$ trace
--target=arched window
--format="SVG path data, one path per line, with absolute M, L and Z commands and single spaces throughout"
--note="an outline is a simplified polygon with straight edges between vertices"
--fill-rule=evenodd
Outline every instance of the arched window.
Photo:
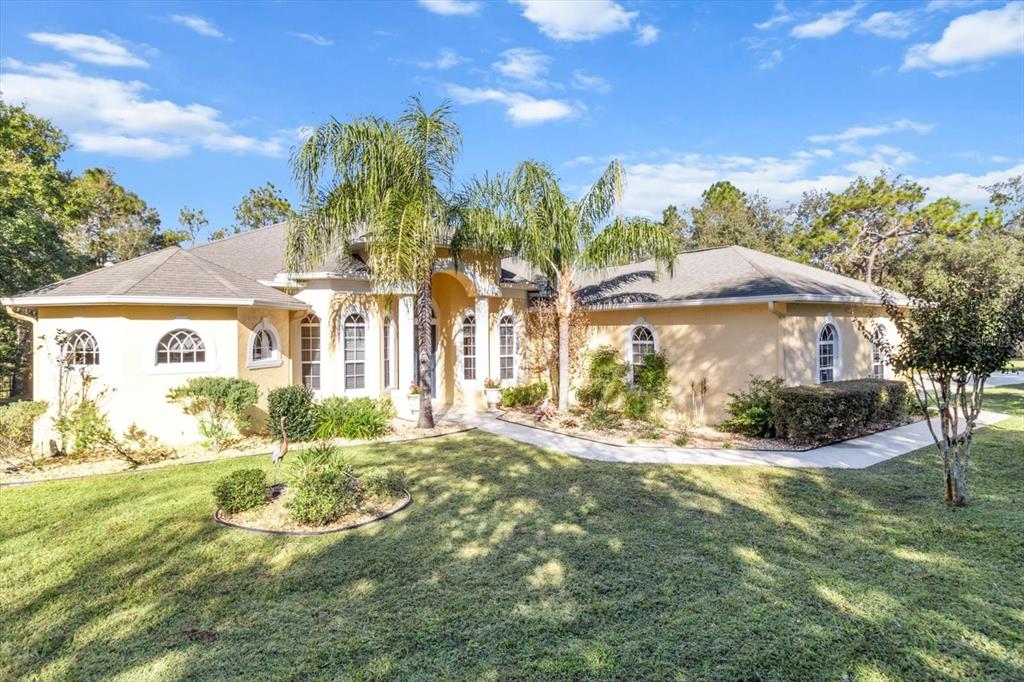
M 159 341 L 156 351 L 156 365 L 173 364 L 189 364 L 202 363 L 206 361 L 206 348 L 201 338 L 196 332 L 186 329 L 178 329 L 167 333 Z
M 872 341 L 871 352 L 871 378 L 885 379 L 886 369 L 885 360 L 878 341 Z M 876 335 L 880 335 L 883 340 L 885 336 L 885 331 L 881 324 L 875 324 Z
M 70 366 L 85 366 L 98 365 L 100 359 L 98 343 L 93 335 L 88 331 L 80 329 L 71 332 L 66 336 L 61 349 L 64 362 Z
M 280 343 L 276 330 L 265 318 L 255 326 L 250 338 L 248 367 L 253 368 L 277 366 L 281 365 Z
M 838 333 L 833 323 L 826 323 L 818 334 L 817 349 L 817 371 L 819 384 L 831 383 L 835 380 Z
M 462 338 L 462 366 L 463 380 L 472 381 L 476 379 L 476 361 L 477 357 L 476 342 L 476 318 L 474 314 L 468 314 L 463 317 L 461 326 Z
M 366 322 L 364 316 L 359 313 L 352 313 L 345 318 L 343 324 L 343 338 L 344 386 L 346 390 L 365 388 L 365 359 L 366 337 Z
M 499 377 L 503 380 L 515 380 L 515 357 L 516 351 L 515 328 L 515 322 L 512 315 L 503 315 L 499 321 Z
M 320 319 L 314 314 L 310 313 L 300 322 L 300 375 L 302 384 L 311 390 L 316 391 L 320 390 Z
M 384 317 L 383 328 L 383 382 L 384 388 L 392 388 L 391 375 L 391 359 L 392 321 L 390 315 Z
M 656 353 L 656 345 L 654 333 L 652 329 L 645 325 L 639 325 L 634 327 L 631 336 L 631 365 L 634 367 L 642 365 L 647 356 Z

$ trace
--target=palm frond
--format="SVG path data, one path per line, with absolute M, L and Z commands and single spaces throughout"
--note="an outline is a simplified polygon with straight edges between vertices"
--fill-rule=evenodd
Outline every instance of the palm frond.
M 616 266 L 652 258 L 672 273 L 676 254 L 676 240 L 673 233 L 660 224 L 643 219 L 616 219 L 606 227 L 589 243 L 582 256 L 580 264 L 583 269 L 592 270 Z
M 613 212 L 617 212 L 625 186 L 625 172 L 621 163 L 617 159 L 611 161 L 600 177 L 591 187 L 579 202 L 578 207 L 581 222 L 593 229 L 611 216 Z

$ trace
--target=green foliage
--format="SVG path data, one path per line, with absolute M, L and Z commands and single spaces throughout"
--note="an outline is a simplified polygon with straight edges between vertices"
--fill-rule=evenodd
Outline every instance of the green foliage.
M 633 384 L 627 388 L 624 396 L 623 413 L 631 419 L 653 423 L 659 422 L 658 411 L 670 402 L 668 363 L 664 353 L 659 352 L 645 357 L 643 363 L 633 368 Z
M 340 449 L 325 443 L 320 443 L 302 452 L 291 463 L 289 474 L 289 496 L 285 504 L 291 519 L 298 523 L 309 525 L 325 525 L 354 510 L 361 500 L 363 495 L 352 467 L 342 455 Z
M 0 458 L 10 458 L 27 452 L 31 446 L 32 442 L 34 424 L 46 411 L 48 406 L 45 401 L 19 401 L 6 405 L 0 405 Z
M 202 231 L 208 227 L 209 222 L 205 215 L 204 209 L 193 209 L 187 206 L 183 206 L 179 211 L 179 215 L 180 233 L 186 235 L 191 245 L 195 244 Z
M 597 405 L 586 414 L 585 423 L 588 428 L 600 431 L 608 431 L 618 428 L 621 424 L 621 415 L 616 411 L 605 407 L 601 405 Z
M 100 407 L 98 400 L 88 397 L 84 397 L 63 414 L 58 416 L 54 422 L 54 428 L 61 435 L 64 442 L 70 443 L 72 453 L 81 454 L 92 452 L 110 444 L 114 437 L 107 417 Z
M 235 216 L 234 233 L 239 233 L 264 227 L 295 217 L 295 212 L 290 203 L 270 181 L 261 187 L 250 189 L 235 208 Z
M 282 419 L 288 439 L 300 441 L 309 440 L 315 436 L 318 428 L 318 412 L 314 404 L 312 390 L 302 385 L 292 385 L 271 390 L 268 395 L 268 430 L 278 441 L 284 438 L 282 431 Z
M 772 403 L 784 383 L 781 377 L 764 378 L 757 376 L 751 376 L 748 390 L 729 394 L 731 400 L 726 409 L 733 416 L 720 425 L 727 430 L 749 436 L 766 438 L 775 437 L 776 421 Z
M 350 399 L 343 397 L 330 397 L 321 402 L 318 407 L 318 424 L 315 437 L 322 439 L 336 437 L 367 440 L 377 438 L 387 434 L 390 427 L 390 421 L 394 416 L 394 409 L 390 399 L 375 400 L 368 397 Z
M 879 379 L 860 379 L 826 384 L 780 388 L 777 392 L 772 407 L 776 420 L 776 430 L 779 435 L 799 443 L 826 443 L 844 440 L 902 423 L 905 417 L 906 392 L 907 388 L 905 382 Z
M 783 256 L 789 255 L 785 220 L 783 212 L 772 208 L 766 198 L 758 194 L 747 195 L 728 181 L 718 181 L 703 192 L 700 206 L 691 209 L 691 229 L 685 244 L 687 248 L 694 249 L 738 245 Z
M 673 441 L 673 444 L 678 447 L 685 447 L 689 445 L 690 441 L 690 437 L 687 433 L 683 433 L 676 436 Z
M 577 397 L 581 404 L 588 407 L 617 405 L 625 389 L 626 367 L 620 359 L 618 350 L 608 347 L 601 347 L 592 353 L 586 376 L 586 384 L 577 391 Z
M 181 405 L 185 413 L 198 419 L 200 431 L 213 451 L 220 451 L 227 441 L 249 426 L 248 412 L 259 400 L 259 388 L 254 382 L 236 377 L 194 377 L 182 385 L 171 389 L 167 395 L 167 401 Z
M 267 501 L 268 489 L 265 472 L 260 469 L 251 468 L 237 470 L 219 479 L 214 487 L 213 494 L 219 510 L 229 513 L 235 513 L 252 509 L 261 506 Z
M 531 406 L 535 406 L 541 403 L 548 395 L 548 386 L 546 382 L 541 381 L 539 382 L 509 387 L 502 390 L 501 395 L 501 405 L 504 407 Z
M 388 468 L 380 468 L 371 470 L 359 476 L 359 484 L 367 496 L 387 497 L 399 495 L 404 493 L 406 486 L 405 476 L 399 471 Z

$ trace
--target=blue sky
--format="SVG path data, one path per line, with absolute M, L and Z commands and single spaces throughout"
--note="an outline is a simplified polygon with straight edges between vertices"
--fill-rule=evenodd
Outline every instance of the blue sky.
M 180 205 L 204 208 L 214 228 L 231 224 L 233 207 L 248 188 L 271 180 L 295 201 L 286 159 L 306 128 L 333 116 L 344 119 L 363 114 L 396 116 L 408 95 L 419 92 L 429 104 L 451 98 L 465 136 L 459 176 L 509 169 L 525 157 L 552 163 L 573 192 L 592 181 L 609 158 L 620 157 L 630 173 L 624 208 L 631 213 L 657 215 L 668 202 L 688 208 L 711 182 L 727 178 L 746 191 L 759 191 L 781 205 L 811 188 L 840 189 L 855 176 L 889 168 L 920 180 L 934 191 L 979 204 L 984 185 L 1024 171 L 1024 2 L 947 1 L 912 3 L 868 2 L 471 2 L 440 0 L 403 3 L 3 3 L 0 7 L 0 88 L 3 96 L 57 122 L 73 140 L 67 163 L 76 170 L 97 165 L 115 170 L 119 181 L 158 208 L 167 226 L 175 226 Z

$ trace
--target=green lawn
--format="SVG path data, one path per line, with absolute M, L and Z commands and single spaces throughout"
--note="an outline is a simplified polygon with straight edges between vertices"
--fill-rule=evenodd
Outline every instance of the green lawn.
M 971 508 L 953 512 L 943 507 L 937 457 L 932 448 L 860 472 L 616 465 L 577 460 L 473 433 L 399 446 L 371 446 L 352 451 L 358 463 L 398 464 L 412 474 L 414 504 L 396 517 L 361 531 L 315 538 L 275 538 L 221 528 L 211 523 L 211 486 L 224 472 L 268 462 L 266 457 L 0 490 L 0 679 L 233 679 L 640 678 L 751 680 L 1023 679 L 1024 675 L 1024 387 L 993 389 L 988 407 L 1017 415 L 977 435 Z M 190 628 L 216 633 L 197 637 Z

